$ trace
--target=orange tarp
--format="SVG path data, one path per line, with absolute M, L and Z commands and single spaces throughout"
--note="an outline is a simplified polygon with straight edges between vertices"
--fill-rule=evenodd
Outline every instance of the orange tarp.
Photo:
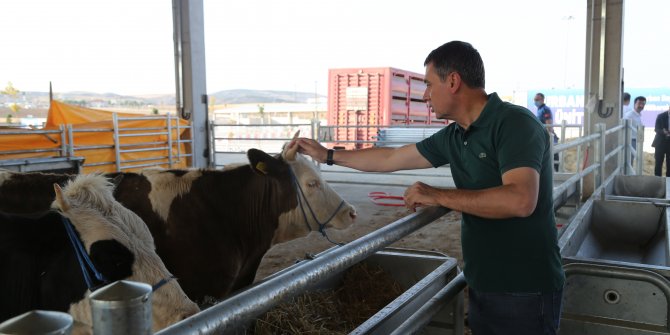
M 71 125 L 73 130 L 74 156 L 85 157 L 83 172 L 111 172 L 116 171 L 116 158 L 114 146 L 112 112 L 87 108 L 65 104 L 54 100 L 50 107 L 46 125 L 43 130 L 60 130 L 61 125 Z M 145 151 L 127 152 L 121 154 L 122 167 L 141 164 L 150 164 L 161 167 L 168 167 L 168 164 L 159 164 L 168 162 L 169 153 L 167 149 L 168 135 L 162 134 L 131 136 L 126 135 L 166 132 L 167 124 L 167 117 L 160 119 L 119 121 L 121 150 L 154 149 Z M 61 156 L 60 152 L 4 153 L 1 152 L 50 149 L 61 149 L 61 134 L 37 134 L 32 130 L 21 130 L 26 135 L 3 135 L 0 129 L 0 159 L 13 159 L 31 157 L 48 157 Z M 176 142 L 180 138 L 187 139 L 191 134 L 182 127 L 188 126 L 188 121 L 171 118 L 171 135 L 172 141 Z M 178 148 L 174 142 L 171 150 L 173 158 L 172 168 L 183 168 L 189 166 L 186 158 L 177 159 L 177 153 L 185 154 L 188 146 L 181 144 Z M 117 113 L 118 118 L 147 116 L 143 115 L 125 113 Z M 138 130 L 138 128 L 162 128 L 160 129 Z M 122 169 L 126 171 L 138 170 L 142 168 Z M 106 162 L 112 163 L 101 165 L 91 165 Z M 177 134 L 177 122 L 179 122 L 179 134 Z M 92 132 L 93 129 L 98 130 L 108 130 Z M 68 140 L 66 135 L 66 144 Z

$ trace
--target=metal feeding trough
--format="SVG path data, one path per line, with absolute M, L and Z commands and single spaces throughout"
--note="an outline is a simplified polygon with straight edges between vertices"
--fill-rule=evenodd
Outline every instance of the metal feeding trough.
M 576 215 L 560 239 L 559 244 L 566 274 L 566 281 L 561 329 L 561 334 L 670 334 L 670 269 L 669 223 L 664 178 L 648 178 L 636 176 L 617 176 L 596 191 L 596 196 L 589 199 Z M 629 201 L 596 199 L 598 194 L 604 194 L 606 199 L 632 199 Z
M 614 196 L 638 197 L 647 198 L 666 198 L 667 191 L 666 178 L 651 176 L 623 176 L 619 175 L 615 177 L 608 193 Z
M 401 325 L 451 281 L 455 279 L 460 272 L 457 266 L 457 260 L 437 252 L 408 249 L 387 248 L 372 255 L 364 260 L 369 265 L 378 266 L 403 288 L 404 292 L 394 300 L 366 321 L 353 330 L 350 334 L 390 334 Z M 462 287 L 460 291 L 444 308 L 439 308 L 423 330 L 422 334 L 445 334 L 462 335 L 464 330 L 463 299 Z M 345 273 L 339 273 L 323 281 L 308 291 L 334 289 L 341 281 Z M 299 263 L 277 273 L 266 280 L 300 265 Z

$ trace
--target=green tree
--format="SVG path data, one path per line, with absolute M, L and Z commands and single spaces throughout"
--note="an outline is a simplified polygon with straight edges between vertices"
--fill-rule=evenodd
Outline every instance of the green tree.
M 7 95 L 15 99 L 16 97 L 20 92 L 20 91 L 13 86 L 12 82 L 8 82 L 8 84 L 4 90 L 0 91 L 0 94 Z
M 16 115 L 20 110 L 20 106 L 16 103 L 16 98 L 20 92 L 20 91 L 13 86 L 12 82 L 8 82 L 8 83 L 5 89 L 1 91 L 0 92 L 1 95 L 6 95 L 10 97 L 12 101 L 12 105 L 11 103 L 10 108 Z M 12 114 L 8 114 L 6 118 L 7 119 L 7 123 L 12 123 L 12 119 L 13 115 Z
M 159 110 L 158 109 L 154 107 L 153 109 L 152 107 L 152 113 L 153 115 L 157 115 L 159 114 Z

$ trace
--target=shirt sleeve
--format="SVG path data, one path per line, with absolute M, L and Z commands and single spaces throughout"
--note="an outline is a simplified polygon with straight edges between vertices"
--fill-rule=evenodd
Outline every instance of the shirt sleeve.
M 449 163 L 447 148 L 447 136 L 446 134 L 447 126 L 429 137 L 421 141 L 416 144 L 417 149 L 421 155 L 425 157 L 435 168 L 439 167 Z
M 549 133 L 536 120 L 532 119 L 532 115 L 525 113 L 514 113 L 502 121 L 498 127 L 494 139 L 496 143 L 499 164 L 501 175 L 514 168 L 525 167 L 529 167 L 541 172 L 545 151 L 549 151 Z

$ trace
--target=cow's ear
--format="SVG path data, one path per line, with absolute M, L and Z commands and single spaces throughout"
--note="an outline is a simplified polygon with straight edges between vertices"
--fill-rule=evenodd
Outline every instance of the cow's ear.
M 58 207 L 61 211 L 65 212 L 69 210 L 70 206 L 67 200 L 63 194 L 62 188 L 56 183 L 53 184 L 54 187 L 56 202 L 55 202 Z
M 287 161 L 291 161 L 295 160 L 295 157 L 298 149 L 298 145 L 293 141 L 299 137 L 300 131 L 299 129 L 294 135 L 292 141 L 284 145 L 282 153 L 282 157 Z M 291 147 L 290 144 L 294 144 Z
M 114 189 L 115 189 L 119 186 L 123 179 L 124 175 L 122 174 L 118 174 L 109 181 L 114 185 Z
M 260 150 L 256 149 L 249 149 L 247 154 L 251 167 L 256 173 L 264 175 L 275 176 L 280 175 L 282 171 L 287 167 L 280 160 L 275 158 Z

